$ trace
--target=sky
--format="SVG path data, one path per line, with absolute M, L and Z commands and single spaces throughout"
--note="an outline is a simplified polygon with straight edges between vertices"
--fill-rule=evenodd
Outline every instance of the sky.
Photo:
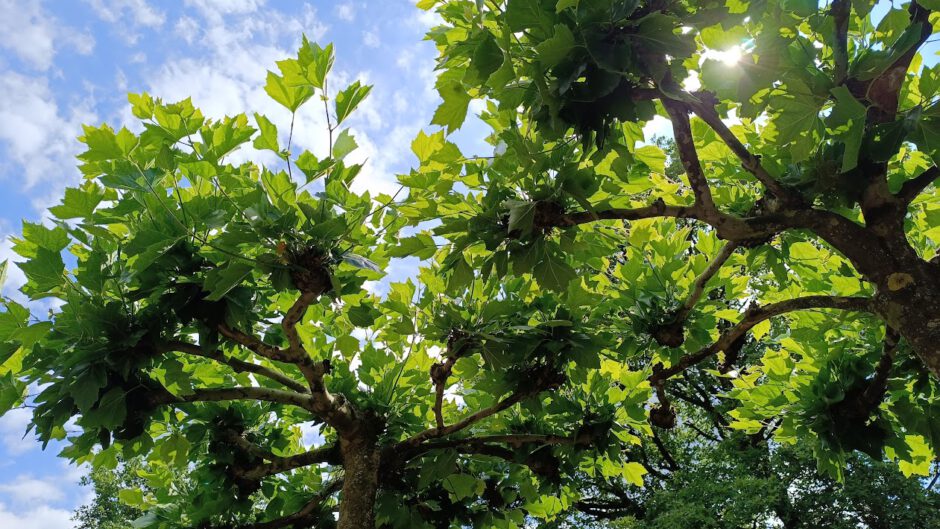
M 74 157 L 83 150 L 77 140 L 82 124 L 107 124 L 140 130 L 127 105 L 126 93 L 144 91 L 170 101 L 190 96 L 209 118 L 257 110 L 271 118 L 283 134 L 288 129 L 289 115 L 263 92 L 264 77 L 275 61 L 294 54 L 303 34 L 322 44 L 333 42 L 338 53 L 332 81 L 338 87 L 358 79 L 376 87 L 349 123 L 360 147 L 355 161 L 368 161 L 356 184 L 359 188 L 394 193 L 398 186 L 394 177 L 416 163 L 409 145 L 419 130 L 426 129 L 439 100 L 433 87 L 435 48 L 422 35 L 438 21 L 434 14 L 415 9 L 413 0 L 186 0 L 175 2 L 152 0 L 0 0 L 0 260 L 14 258 L 8 238 L 19 230 L 21 220 L 40 221 L 46 208 L 57 203 L 65 187 L 81 182 Z M 58 459 L 55 443 L 43 452 L 31 435 L 24 436 L 31 412 L 20 408 L 0 418 L 0 528 L 35 529 L 66 529 L 75 526 L 70 520 L 73 509 L 90 499 L 90 491 L 77 485 L 84 471 Z M 314 104 L 300 111 L 294 137 L 297 152 L 307 149 L 322 153 L 326 142 L 324 117 Z M 471 118 L 454 138 L 465 154 L 491 154 L 482 123 Z M 25 278 L 14 266 L 2 293 L 23 300 L 16 291 Z M 247 150 L 238 156 L 270 163 L 269 154 Z M 648 126 L 647 136 L 668 131 L 662 119 Z M 402 276 L 412 264 L 400 263 L 389 275 Z M 924 54 L 929 63 L 935 62 L 935 49 Z

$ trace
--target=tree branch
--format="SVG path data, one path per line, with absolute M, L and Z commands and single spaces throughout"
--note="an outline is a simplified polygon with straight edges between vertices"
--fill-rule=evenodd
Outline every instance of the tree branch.
M 192 394 L 177 396 L 168 392 L 155 395 L 150 401 L 155 405 L 242 400 L 255 400 L 296 406 L 313 411 L 313 402 L 311 396 L 295 392 L 263 387 L 228 387 L 226 388 L 205 388 L 195 390 Z
M 706 92 L 698 92 L 690 98 L 693 102 L 688 103 L 689 107 L 716 132 L 719 137 L 732 151 L 740 160 L 743 168 L 749 172 L 764 185 L 766 189 L 779 199 L 795 204 L 800 202 L 797 195 L 784 187 L 764 169 L 760 161 L 760 157 L 755 155 L 749 151 L 720 118 L 715 107 L 714 95 Z M 704 102 L 705 98 L 711 102 Z
M 301 509 L 294 513 L 284 517 L 266 522 L 251 524 L 240 526 L 236 529 L 278 529 L 310 520 L 317 514 L 318 509 L 323 502 L 342 488 L 343 480 L 339 479 L 325 484 L 322 490 L 312 497 Z
M 272 462 L 256 466 L 240 474 L 242 478 L 254 480 L 319 463 L 327 463 L 333 465 L 338 465 L 342 463 L 342 459 L 338 444 L 314 449 L 303 453 L 290 456 L 275 456 L 269 453 L 265 458 Z
M 833 18 L 835 31 L 833 49 L 834 59 L 835 65 L 834 70 L 833 81 L 836 86 L 842 84 L 846 77 L 848 70 L 848 28 L 851 5 L 849 0 L 833 0 L 830 9 L 830 14 Z
M 658 432 L 654 428 L 652 439 L 654 444 L 670 470 L 674 471 L 679 469 L 679 465 L 673 457 L 659 436 Z
M 398 444 L 395 449 L 414 448 L 426 440 L 445 436 L 462 430 L 484 419 L 511 407 L 531 394 L 528 392 L 520 392 L 518 391 L 513 393 L 493 406 L 480 410 L 451 425 L 442 428 L 436 427 L 425 430 Z
M 876 368 L 875 375 L 862 395 L 862 399 L 867 406 L 873 407 L 879 404 L 884 398 L 887 383 L 897 350 L 899 343 L 900 337 L 897 331 L 887 326 L 884 339 L 882 355 Z
M 332 395 L 323 384 L 323 376 L 330 371 L 330 360 L 314 362 L 303 348 L 298 351 L 292 348 L 285 350 L 267 344 L 256 337 L 230 327 L 224 323 L 218 325 L 218 329 L 223 336 L 262 356 L 273 360 L 297 365 L 307 382 L 310 389 L 311 400 L 307 409 L 313 412 L 339 431 L 351 431 L 354 427 L 355 412 L 349 403 Z M 309 298 L 310 294 L 304 291 L 288 312 L 293 322 L 291 326 L 295 331 L 295 326 L 310 303 Z
M 694 144 L 687 107 L 678 101 L 663 98 L 662 102 L 670 117 L 672 123 L 674 136 L 680 159 L 685 170 L 691 187 L 695 196 L 695 203 L 707 214 L 718 211 L 712 197 L 710 188 L 706 179 Z
M 920 33 L 916 42 L 880 75 L 870 81 L 864 82 L 854 81 L 852 88 L 853 95 L 861 96 L 872 104 L 869 109 L 868 118 L 869 124 L 877 124 L 886 123 L 894 120 L 898 111 L 899 95 L 912 60 L 922 45 L 930 36 L 932 32 L 932 25 L 929 19 L 930 11 L 912 0 L 908 9 L 910 16 L 910 26 L 920 24 Z
M 683 356 L 678 362 L 667 368 L 662 368 L 654 372 L 650 378 L 651 384 L 655 385 L 722 351 L 729 349 L 735 342 L 757 324 L 772 317 L 795 311 L 826 308 L 853 311 L 874 312 L 873 302 L 871 298 L 863 297 L 817 296 L 807 296 L 771 304 L 764 307 L 751 307 L 744 314 L 744 318 L 712 344 L 696 352 Z
M 905 208 L 922 192 L 940 177 L 940 169 L 936 166 L 932 166 L 913 179 L 907 180 L 896 194 L 896 197 L 901 200 Z
M 703 294 L 708 282 L 720 269 L 738 247 L 738 243 L 734 241 L 730 241 L 723 246 L 718 255 L 714 257 L 700 276 L 698 276 L 694 282 L 692 290 L 680 309 L 676 317 L 677 321 L 684 321 L 699 300 Z
M 248 349 L 258 355 L 269 359 L 275 361 L 287 363 L 294 363 L 294 358 L 289 352 L 265 343 L 256 337 L 230 327 L 224 323 L 220 323 L 217 327 L 218 331 L 226 338 Z
M 206 350 L 194 344 L 180 341 L 173 341 L 158 346 L 161 350 L 167 352 L 174 351 L 196 356 L 204 357 L 229 366 L 237 372 L 247 372 L 262 376 L 278 382 L 296 392 L 304 393 L 308 391 L 306 387 L 280 371 L 232 357 L 226 357 L 222 351 L 216 350 Z

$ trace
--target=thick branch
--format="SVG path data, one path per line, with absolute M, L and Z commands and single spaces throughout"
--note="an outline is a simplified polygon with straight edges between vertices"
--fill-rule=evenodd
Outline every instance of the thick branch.
M 295 364 L 299 367 L 310 388 L 311 398 L 308 409 L 316 414 L 339 431 L 348 431 L 354 428 L 354 412 L 349 404 L 336 398 L 328 391 L 323 382 L 323 377 L 330 369 L 329 361 L 314 362 L 302 347 L 299 353 L 293 349 L 284 350 L 265 343 L 256 337 L 221 323 L 218 327 L 221 334 L 231 340 L 262 356 L 277 361 Z M 308 294 L 304 292 L 289 312 L 293 318 L 300 318 L 308 305 L 302 305 Z
M 436 427 L 425 430 L 398 444 L 396 448 L 400 450 L 416 447 L 426 440 L 446 436 L 464 429 L 484 419 L 509 408 L 532 394 L 529 392 L 517 391 L 492 406 L 478 411 L 453 424 L 442 428 Z
M 263 401 L 300 407 L 309 410 L 313 409 L 312 396 L 289 391 L 260 387 L 229 387 L 227 388 L 207 388 L 195 390 L 192 394 L 177 396 L 167 392 L 156 395 L 152 400 L 154 405 L 241 400 L 248 400 Z
M 190 355 L 204 357 L 229 366 L 237 372 L 247 372 L 262 376 L 278 382 L 294 391 L 301 393 L 307 393 L 307 387 L 277 370 L 231 357 L 226 357 L 222 351 L 216 350 L 206 350 L 197 345 L 179 341 L 173 341 L 162 345 L 161 349 L 165 351 L 175 351 L 185 353 Z
M 932 34 L 932 25 L 929 20 L 930 12 L 915 1 L 911 1 L 909 8 L 911 26 L 919 25 L 920 32 L 916 42 L 879 76 L 869 82 L 856 83 L 853 92 L 864 97 L 872 103 L 868 116 L 870 124 L 886 123 L 894 120 L 898 111 L 899 95 L 912 60 L 920 48 Z
M 848 70 L 848 29 L 851 7 L 850 0 L 833 0 L 830 9 L 830 14 L 833 18 L 835 32 L 833 46 L 834 61 L 835 63 L 833 81 L 835 85 L 840 85 L 845 80 Z
M 784 187 L 772 176 L 765 170 L 760 161 L 760 157 L 750 152 L 721 119 L 716 110 L 713 102 L 702 102 L 704 98 L 714 99 L 713 95 L 705 93 L 699 93 L 699 101 L 689 103 L 689 105 L 696 114 L 711 127 L 722 140 L 740 160 L 743 168 L 752 174 L 774 195 L 778 198 L 793 203 L 799 203 L 798 197 Z
M 695 202 L 704 212 L 708 213 L 717 211 L 694 144 L 687 107 L 679 102 L 663 98 L 662 101 L 671 119 L 676 144 L 680 159 L 685 170 L 695 197 Z
M 340 464 L 342 460 L 338 445 L 331 445 L 314 449 L 297 455 L 280 457 L 269 453 L 265 458 L 272 462 L 254 467 L 242 473 L 240 477 L 252 480 L 261 478 L 316 464 L 327 463 L 334 465 Z
M 732 241 L 725 244 L 720 251 L 718 255 L 713 258 L 701 275 L 697 277 L 693 284 L 693 288 L 677 315 L 677 321 L 684 321 L 704 293 L 705 289 L 709 280 L 715 275 L 734 252 L 738 246 L 737 242 Z
M 288 341 L 290 350 L 294 357 L 299 358 L 308 356 L 302 345 L 296 326 L 302 319 L 310 305 L 317 299 L 318 295 L 314 292 L 304 291 L 285 314 L 282 320 L 282 328 Z
M 449 357 L 443 362 L 433 364 L 430 370 L 430 375 L 435 387 L 435 403 L 433 408 L 435 416 L 436 427 L 442 430 L 445 426 L 442 409 L 443 405 L 443 399 L 446 383 L 451 374 L 453 366 L 458 358 L 456 354 Z
M 757 324 L 772 317 L 795 311 L 826 308 L 853 311 L 874 312 L 872 299 L 864 297 L 817 296 L 807 296 L 771 304 L 764 307 L 754 307 L 747 310 L 744 314 L 744 318 L 731 329 L 722 335 L 716 342 L 694 353 L 689 354 L 683 357 L 676 363 L 669 367 L 656 370 L 650 378 L 652 384 L 665 380 L 691 367 L 720 352 L 728 349 L 740 338 Z
M 905 182 L 896 194 L 897 198 L 902 201 L 905 207 L 911 203 L 922 192 L 940 177 L 940 169 L 936 166 L 932 166 L 916 177 Z
M 274 361 L 289 363 L 293 363 L 295 359 L 289 352 L 265 343 L 256 337 L 230 327 L 226 324 L 220 323 L 217 328 L 222 335 L 228 339 L 248 349 L 258 355 Z
M 887 385 L 888 378 L 893 364 L 900 338 L 898 332 L 888 326 L 884 340 L 882 355 L 876 368 L 875 375 L 862 395 L 863 402 L 870 407 L 874 407 L 880 403 L 884 397 Z

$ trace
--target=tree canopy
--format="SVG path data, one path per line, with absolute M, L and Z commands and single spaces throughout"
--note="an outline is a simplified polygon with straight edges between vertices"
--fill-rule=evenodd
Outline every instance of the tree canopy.
M 398 178 L 405 192 L 392 196 L 350 190 L 362 167 L 346 159 L 358 147 L 346 121 L 372 89 L 357 81 L 340 89 L 329 82 L 334 49 L 303 40 L 298 52 L 268 73 L 265 91 L 293 115 L 303 104 L 324 106 L 328 152 L 292 152 L 293 119 L 283 123 L 256 113 L 207 120 L 189 99 L 171 104 L 145 94 L 129 95 L 137 126 L 85 126 L 79 166 L 86 179 L 49 210 L 48 223 L 26 223 L 15 244 L 30 300 L 54 299 L 48 319 L 9 299 L 0 315 L 0 412 L 20 403 L 32 387 L 33 429 L 41 442 L 63 441 L 62 456 L 105 469 L 138 457 L 147 460 L 147 493 L 126 493 L 140 528 L 213 527 L 514 527 L 558 521 L 614 480 L 638 495 L 650 470 L 635 450 L 682 421 L 677 388 L 706 377 L 699 406 L 730 405 L 723 429 L 813 455 L 820 470 L 840 480 L 857 452 L 894 461 L 906 474 L 926 474 L 940 447 L 940 194 L 936 193 L 940 73 L 917 53 L 934 32 L 936 0 L 893 5 L 875 25 L 867 2 L 620 0 L 420 0 L 417 7 L 436 10 L 444 21 L 427 35 L 439 48 L 437 87 L 443 100 L 431 122 L 442 129 L 417 135 L 412 145 L 418 166 Z M 463 125 L 473 100 L 478 100 L 493 156 L 465 156 L 448 135 Z M 367 288 L 394 259 L 413 256 L 423 260 L 413 279 L 391 285 L 383 296 Z M 672 158 L 642 132 L 656 116 L 669 122 L 676 145 Z M 247 147 L 275 153 L 277 164 L 232 163 L 227 155 Z M 730 67 L 714 57 L 733 45 L 741 58 Z M 323 438 L 312 447 L 302 439 L 312 427 Z M 176 487 L 181 472 L 194 487 Z

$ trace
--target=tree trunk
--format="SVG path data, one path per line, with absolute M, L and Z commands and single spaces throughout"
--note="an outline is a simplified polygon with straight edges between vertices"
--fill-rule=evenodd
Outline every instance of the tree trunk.
M 378 473 L 380 454 L 373 437 L 367 436 L 363 439 L 342 440 L 341 445 L 344 467 L 344 478 L 339 507 L 339 517 L 337 529 L 375 529 L 374 507 L 378 485 Z
M 906 339 L 920 359 L 936 378 L 940 378 L 940 264 L 921 261 L 911 266 L 890 274 L 884 284 L 880 285 L 875 299 L 879 311 L 889 324 L 894 328 Z

